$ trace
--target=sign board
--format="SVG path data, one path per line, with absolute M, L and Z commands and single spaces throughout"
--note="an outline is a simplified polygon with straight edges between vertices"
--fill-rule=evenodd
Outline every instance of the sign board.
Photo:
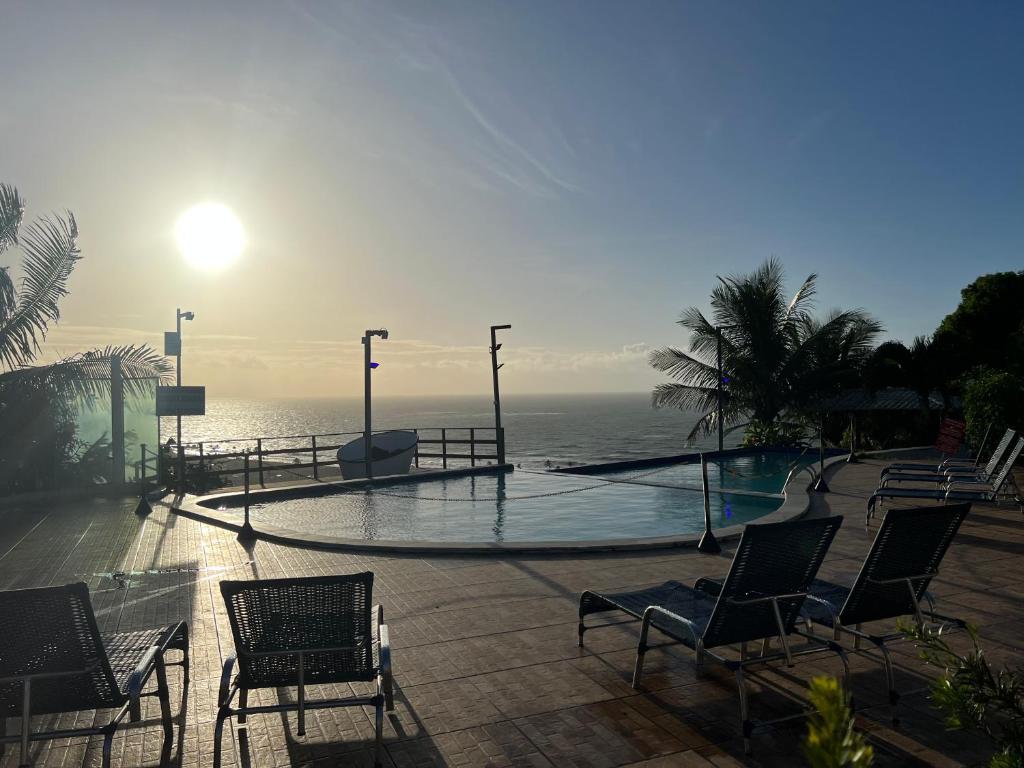
M 164 354 L 167 356 L 177 356 L 181 354 L 181 335 L 176 331 L 164 333 Z
M 205 415 L 205 386 L 159 386 L 156 390 L 156 416 L 197 416 Z

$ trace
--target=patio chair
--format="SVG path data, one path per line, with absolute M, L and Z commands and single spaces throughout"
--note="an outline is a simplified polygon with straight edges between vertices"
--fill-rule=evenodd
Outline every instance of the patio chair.
M 932 463 L 897 463 L 891 464 L 882 469 L 879 480 L 884 480 L 887 475 L 894 473 L 970 474 L 989 479 L 996 472 L 996 468 L 1011 444 L 1016 434 L 1015 430 L 1008 428 L 996 446 L 984 468 L 978 470 L 977 466 L 980 459 L 980 454 L 974 461 L 947 459 L 938 464 Z
M 933 598 L 927 591 L 950 544 L 970 509 L 970 503 L 889 510 L 851 587 L 815 578 L 803 608 L 803 615 L 811 630 L 811 621 L 829 628 L 837 642 L 844 633 L 854 638 L 854 652 L 861 652 L 861 641 L 866 640 L 880 652 L 885 672 L 891 718 L 894 724 L 898 723 L 896 708 L 899 699 L 891 657 L 886 644 L 903 637 L 901 633 L 873 634 L 862 630 L 863 624 L 911 616 L 920 628 L 927 620 L 943 629 L 964 628 L 966 622 L 935 613 Z
M 914 483 L 918 484 L 933 483 L 939 486 L 954 482 L 964 486 L 973 486 L 977 489 L 985 489 L 981 487 L 991 487 L 993 480 L 1002 471 L 1000 467 L 994 466 L 991 473 L 986 471 L 965 473 L 952 470 L 936 473 L 912 472 L 885 474 L 880 481 L 879 488 L 886 488 L 895 483 Z M 1008 455 L 1008 460 L 1012 461 L 1012 456 Z
M 393 710 L 393 697 L 389 637 L 380 605 L 371 608 L 373 573 L 366 572 L 349 575 L 223 582 L 219 585 L 226 604 L 237 654 L 225 660 L 221 679 L 214 742 L 214 768 L 220 768 L 224 720 L 236 715 L 241 726 L 250 714 L 297 711 L 297 735 L 305 736 L 305 710 L 352 706 L 373 706 L 376 711 L 375 765 L 380 766 L 384 709 Z M 376 681 L 375 696 L 306 700 L 306 686 L 311 685 Z M 296 701 L 262 706 L 248 706 L 248 693 L 254 689 L 296 687 Z M 236 693 L 240 699 L 237 706 L 232 705 Z
M 141 720 L 141 697 L 157 696 L 160 702 L 165 750 L 170 748 L 173 732 L 165 655 L 172 648 L 184 654 L 181 660 L 172 664 L 184 668 L 183 690 L 187 689 L 189 670 L 187 623 L 179 622 L 156 629 L 100 635 L 86 584 L 76 583 L 62 586 L 0 591 L 0 622 L 5 634 L 0 646 L 0 726 L 9 718 L 21 718 L 20 735 L 7 736 L 4 728 L 0 728 L 0 751 L 5 743 L 20 743 L 20 765 L 30 765 L 30 742 L 103 734 L 102 766 L 109 768 L 114 734 L 125 719 L 138 724 Z M 105 724 L 32 732 L 32 716 L 108 709 L 116 710 Z M 156 691 L 143 692 L 154 671 L 157 679 Z
M 848 679 L 848 669 L 844 651 L 838 643 L 806 634 L 795 627 L 809 588 L 842 521 L 842 516 L 782 523 L 747 525 L 743 533 L 724 582 L 701 578 L 691 588 L 673 580 L 656 587 L 625 593 L 582 592 L 579 608 L 578 643 L 582 648 L 584 631 L 595 628 L 585 626 L 584 617 L 597 612 L 620 611 L 642 622 L 632 683 L 639 688 L 645 653 L 651 648 L 680 643 L 692 649 L 699 667 L 707 656 L 723 665 L 736 676 L 745 751 L 749 752 L 751 734 L 756 726 L 791 719 L 793 715 L 759 723 L 750 719 L 743 673 L 748 666 L 783 660 L 791 667 L 797 657 L 828 650 L 840 656 Z M 647 643 L 651 626 L 673 641 L 656 647 Z M 713 649 L 740 645 L 738 659 L 716 653 Z M 807 639 L 807 645 L 791 648 L 788 637 L 793 633 Z M 762 642 L 759 655 L 748 656 L 747 643 Z M 769 653 L 768 640 L 778 637 L 782 651 Z M 616 625 L 623 622 L 611 622 L 596 627 Z
M 1002 494 L 1007 483 L 1012 481 L 1012 470 L 1017 459 L 1024 448 L 1024 438 L 1019 438 L 997 476 L 993 478 L 991 484 L 966 483 L 955 480 L 944 483 L 939 488 L 877 488 L 868 500 L 865 524 L 869 523 L 882 499 L 916 499 L 941 501 L 947 503 L 951 501 L 992 503 L 997 501 Z M 1015 501 L 1024 508 L 1024 504 L 1018 494 L 1014 494 Z

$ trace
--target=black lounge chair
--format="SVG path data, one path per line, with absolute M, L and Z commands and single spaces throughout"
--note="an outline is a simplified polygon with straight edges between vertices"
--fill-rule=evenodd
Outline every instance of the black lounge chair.
M 863 624 L 911 616 L 920 627 L 928 620 L 943 630 L 965 628 L 965 622 L 935 613 L 933 600 L 927 591 L 949 546 L 970 509 L 970 503 L 888 510 L 858 575 L 849 587 L 818 579 L 812 583 L 808 600 L 803 605 L 803 617 L 812 622 L 831 628 L 836 642 L 845 633 L 853 638 L 855 651 L 860 652 L 862 639 L 870 642 L 880 653 L 886 676 L 891 716 L 894 724 L 898 723 L 896 708 L 900 695 L 896 688 L 892 662 L 886 643 L 902 638 L 902 633 L 874 634 L 861 630 Z
M 883 475 L 878 488 L 886 488 L 895 483 L 934 484 L 939 487 L 952 483 L 956 483 L 965 489 L 981 490 L 990 489 L 994 480 L 1001 472 L 1003 468 L 994 468 L 991 474 L 986 471 L 967 473 L 958 472 L 951 470 L 944 473 L 894 473 Z M 1011 466 L 1014 459 L 1012 452 L 1006 456 Z
M 393 710 L 393 699 L 389 637 L 380 605 L 371 608 L 373 576 L 372 572 L 322 577 L 220 582 L 221 592 L 225 600 L 237 652 L 237 673 L 232 681 L 236 659 L 233 655 L 226 660 L 222 671 L 214 743 L 214 768 L 220 768 L 224 721 L 237 714 L 240 726 L 250 714 L 297 711 L 297 735 L 305 736 L 305 710 L 350 706 L 374 706 L 376 711 L 375 765 L 380 766 L 384 709 Z M 377 689 L 374 696 L 306 700 L 306 685 L 376 681 Z M 249 690 L 278 687 L 296 687 L 296 702 L 265 706 L 247 706 Z M 236 693 L 240 696 L 237 708 L 231 705 Z
M 917 473 L 947 475 L 970 475 L 986 480 L 996 474 L 999 463 L 1010 446 L 1013 439 L 1016 435 L 1015 429 L 1007 429 L 1000 441 L 996 446 L 984 468 L 979 470 L 977 466 L 978 460 L 973 461 L 957 460 L 946 460 L 938 464 L 932 463 L 897 463 L 891 464 L 882 469 L 879 480 L 884 481 L 887 476 L 895 474 Z
M 165 751 L 169 754 L 174 732 L 164 656 L 169 649 L 181 651 L 184 673 L 183 691 L 188 685 L 188 629 L 184 621 L 157 629 L 100 635 L 87 588 L 83 582 L 61 586 L 0 592 L 0 622 L 5 634 L 0 646 L 0 726 L 13 716 L 21 719 L 20 735 L 8 736 L 0 727 L 0 752 L 5 743 L 20 743 L 20 765 L 30 765 L 30 742 L 103 734 L 102 766 L 109 768 L 113 736 L 127 715 L 129 722 L 141 722 L 141 697 L 157 696 L 160 702 Z M 107 724 L 32 733 L 31 716 L 105 709 L 116 709 Z M 143 692 L 154 671 L 157 678 L 157 690 Z
M 656 646 L 647 645 L 651 626 L 674 640 L 694 650 L 698 667 L 707 655 L 734 673 L 738 686 L 744 747 L 749 753 L 751 732 L 758 725 L 790 719 L 793 715 L 757 724 L 749 718 L 744 678 L 745 667 L 782 660 L 792 667 L 795 657 L 829 650 L 839 655 L 849 678 L 845 655 L 840 644 L 799 631 L 795 626 L 809 588 L 843 519 L 838 517 L 746 526 L 724 582 L 700 578 L 692 588 L 672 580 L 654 588 L 622 593 L 583 592 L 580 599 L 578 634 L 581 648 L 585 630 L 585 616 L 606 611 L 621 611 L 642 622 L 632 685 L 639 688 L 645 652 Z M 711 649 L 740 645 L 738 658 L 723 656 Z M 807 645 L 792 649 L 787 638 L 794 633 L 807 639 Z M 747 643 L 763 642 L 760 655 L 748 657 Z M 767 642 L 777 636 L 782 651 L 770 654 Z M 596 626 L 611 626 L 622 622 L 614 622 Z
M 934 500 L 945 502 L 997 502 L 1007 483 L 1012 481 L 1011 474 L 1015 463 L 1024 448 L 1024 438 L 1020 438 L 1015 446 L 1010 452 L 1001 470 L 990 484 L 967 483 L 956 480 L 949 481 L 936 488 L 903 488 L 881 487 L 876 489 L 868 500 L 865 524 L 869 523 L 880 501 L 887 498 Z M 1018 505 L 1024 505 L 1020 497 L 1016 495 L 1015 499 Z

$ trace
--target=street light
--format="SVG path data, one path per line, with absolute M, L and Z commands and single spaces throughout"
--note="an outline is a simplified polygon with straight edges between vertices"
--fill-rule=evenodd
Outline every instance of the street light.
M 378 366 L 371 361 L 371 340 L 372 336 L 378 336 L 383 340 L 387 340 L 389 335 L 387 329 L 379 329 L 373 330 L 367 329 L 361 341 L 364 346 L 364 448 L 365 472 L 367 480 L 372 480 L 371 453 L 371 371 Z
M 181 345 L 181 323 L 183 319 L 189 321 L 194 320 L 195 314 L 191 311 L 182 312 L 180 308 L 176 308 L 176 322 L 177 344 L 176 367 L 177 385 L 180 389 L 182 382 L 182 369 L 181 362 L 182 358 Z M 178 470 L 178 481 L 179 491 L 184 491 L 184 470 L 185 466 L 182 442 L 182 418 L 180 414 L 176 416 L 177 430 Z

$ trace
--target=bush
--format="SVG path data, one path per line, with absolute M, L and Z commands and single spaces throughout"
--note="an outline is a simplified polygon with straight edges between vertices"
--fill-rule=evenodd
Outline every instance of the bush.
M 866 741 L 864 735 L 854 730 L 854 718 L 849 705 L 849 695 L 835 678 L 822 676 L 811 680 L 809 696 L 814 711 L 810 718 L 802 752 L 811 768 L 869 768 L 873 762 L 873 749 Z
M 977 450 L 990 424 L 992 428 L 990 435 L 997 439 L 1010 427 L 1017 429 L 1024 427 L 1024 387 L 1018 377 L 1008 372 L 984 367 L 975 370 L 968 377 L 964 387 L 963 408 L 967 426 L 968 440 Z
M 755 421 L 751 421 L 745 430 L 743 442 L 743 447 L 793 447 L 801 445 L 806 442 L 805 429 L 802 425 L 793 423 L 773 422 L 768 423 Z

